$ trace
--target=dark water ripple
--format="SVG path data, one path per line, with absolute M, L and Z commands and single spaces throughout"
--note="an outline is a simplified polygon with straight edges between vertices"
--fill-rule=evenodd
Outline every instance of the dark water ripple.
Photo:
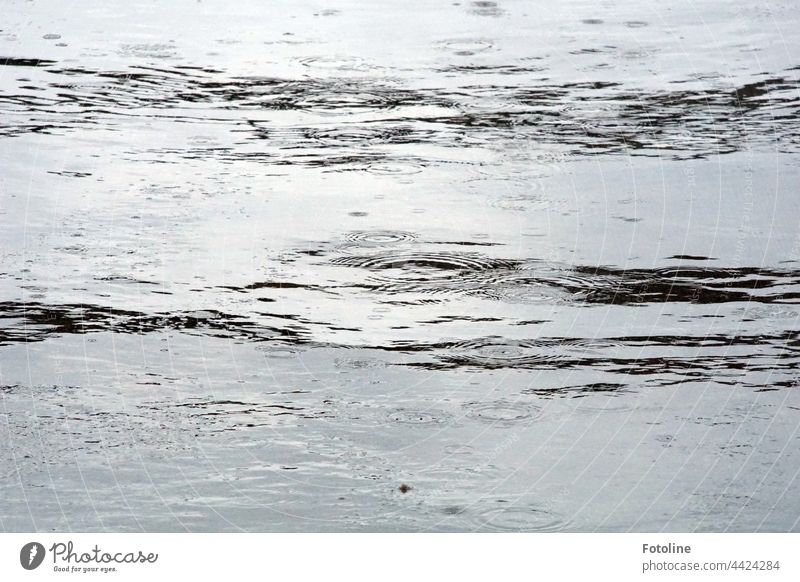
M 547 304 L 571 303 L 576 306 L 677 304 L 720 305 L 728 303 L 794 305 L 800 300 L 800 293 L 795 290 L 800 280 L 800 272 L 788 269 L 735 268 L 718 269 L 695 267 L 644 269 L 620 269 L 578 266 L 573 267 L 486 257 L 476 253 L 403 253 L 384 252 L 367 256 L 339 256 L 330 261 L 334 265 L 365 270 L 377 274 L 356 285 L 345 279 L 318 285 L 280 281 L 253 282 L 242 286 L 224 285 L 219 289 L 245 295 L 259 291 L 311 291 L 336 298 L 366 291 L 420 298 L 431 294 L 466 295 L 489 301 L 516 303 L 525 300 Z M 119 333 L 148 333 L 163 329 L 202 330 L 206 333 L 221 333 L 256 341 L 274 338 L 300 343 L 313 340 L 315 328 L 330 328 L 331 322 L 314 321 L 292 313 L 270 313 L 250 308 L 250 315 L 229 314 L 216 310 L 147 313 L 91 304 L 72 304 L 52 305 L 36 302 L 0 301 L 1 342 L 38 341 L 51 335 L 111 331 Z M 357 244 L 372 247 L 414 240 L 408 232 L 352 232 L 348 238 Z M 706 345 L 714 345 L 716 335 L 705 335 Z M 657 336 L 651 336 L 652 345 L 659 345 Z M 260 301 L 275 301 L 261 296 Z
M 146 117 L 174 123 L 220 123 L 243 140 L 263 140 L 271 153 L 256 156 L 239 145 L 224 148 L 154 149 L 152 153 L 189 158 L 217 157 L 229 161 L 254 159 L 268 164 L 343 165 L 359 170 L 390 155 L 372 150 L 389 145 L 428 144 L 448 148 L 487 146 L 487 139 L 524 139 L 557 146 L 572 154 L 622 153 L 632 155 L 700 158 L 774 144 L 782 151 L 797 152 L 798 139 L 798 78 L 796 68 L 768 75 L 737 87 L 678 88 L 656 92 L 607 81 L 554 84 L 539 82 L 535 86 L 503 85 L 462 86 L 455 90 L 408 88 L 389 78 L 292 79 L 226 76 L 223 72 L 199 67 L 138 67 L 130 70 L 106 71 L 80 67 L 61 67 L 45 59 L 0 57 L 0 64 L 37 71 L 37 85 L 19 85 L 0 94 L 0 104 L 7 113 L 28 117 L 22 122 L 5 126 L 0 135 L 12 136 L 31 132 L 48 133 L 93 127 L 120 128 L 131 118 Z M 274 125 L 275 112 L 307 112 L 318 117 L 320 126 L 303 126 L 300 118 L 287 125 Z M 344 125 L 326 128 L 325 116 L 337 116 Z M 492 72 L 513 77 L 517 70 L 500 68 Z M 317 149 L 325 149 L 328 156 L 308 158 Z M 346 118 L 365 114 L 373 116 L 365 122 Z M 452 70 L 461 75 L 473 75 L 474 68 Z M 501 110 L 491 108 L 492 101 L 506 104 Z M 348 155 L 336 156 L 337 147 Z
M 438 253 L 400 254 L 386 252 L 362 257 L 354 256 L 333 259 L 333 264 L 364 269 L 379 273 L 388 273 L 370 280 L 376 282 L 373 288 L 388 293 L 416 291 L 422 293 L 460 293 L 500 300 L 518 301 L 528 299 L 532 301 L 558 300 L 558 295 L 540 296 L 543 289 L 566 293 L 565 297 L 577 303 L 615 305 L 669 303 L 713 304 L 743 301 L 763 303 L 797 303 L 800 298 L 796 289 L 799 273 L 793 270 L 750 268 L 717 269 L 697 267 L 642 269 L 623 269 L 581 266 L 573 267 L 542 263 L 538 264 L 506 259 L 495 259 L 475 254 Z
M 118 334 L 145 334 L 169 330 L 246 342 L 269 342 L 273 345 L 306 349 L 316 347 L 347 349 L 354 347 L 405 355 L 394 363 L 429 370 L 471 369 L 476 370 L 561 370 L 580 369 L 624 375 L 630 378 L 647 377 L 663 380 L 670 377 L 678 381 L 706 379 L 725 384 L 727 376 L 738 377 L 747 372 L 768 372 L 773 386 L 794 386 L 800 365 L 800 330 L 787 330 L 777 333 L 743 333 L 691 335 L 650 335 L 634 336 L 513 339 L 495 336 L 451 342 L 395 341 L 388 345 L 352 346 L 314 341 L 314 330 L 323 327 L 297 317 L 245 317 L 210 311 L 162 314 L 147 314 L 88 305 L 47 306 L 39 304 L 6 302 L 1 305 L 0 345 L 41 341 L 65 335 L 110 332 Z M 583 387 L 579 391 L 597 392 L 620 388 L 616 383 L 594 383 Z M 344 329 L 325 324 L 324 329 Z M 751 385 L 741 378 L 734 383 Z
M 47 305 L 29 302 L 1 302 L 0 307 L 0 345 L 42 341 L 53 336 L 68 334 L 88 334 L 102 332 L 111 332 L 123 334 L 143 334 L 167 330 L 176 330 L 218 337 L 252 341 L 280 340 L 295 344 L 302 344 L 310 338 L 301 318 L 277 315 L 264 317 L 291 321 L 281 326 L 267 324 L 241 316 L 210 310 L 162 313 L 151 314 L 87 304 L 59 305 Z
M 770 376 L 770 385 L 793 386 L 800 363 L 800 332 L 793 331 L 769 336 L 760 334 L 720 336 L 714 338 L 674 336 L 652 337 L 648 336 L 632 337 L 517 340 L 500 337 L 491 337 L 433 344 L 409 343 L 398 342 L 389 349 L 419 356 L 404 365 L 427 370 L 450 370 L 457 369 L 490 370 L 512 369 L 523 370 L 592 370 L 634 378 L 653 379 L 658 386 L 690 381 L 704 381 L 763 388 L 761 381 L 750 382 L 745 379 L 748 372 L 762 372 Z M 622 385 L 600 382 L 577 387 L 579 393 L 616 390 Z M 599 346 L 590 350 L 579 346 L 586 344 Z M 533 393 L 553 394 L 550 388 Z M 556 392 L 567 390 L 560 386 Z M 647 351 L 647 347 L 660 349 Z

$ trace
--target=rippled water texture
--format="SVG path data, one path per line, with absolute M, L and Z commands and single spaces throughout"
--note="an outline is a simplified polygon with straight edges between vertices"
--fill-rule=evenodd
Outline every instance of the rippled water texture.
M 800 234 L 798 81 L 800 77 L 800 18 L 793 2 L 520 1 L 402 2 L 109 2 L 75 5 L 52 1 L 3 3 L 0 46 L 0 529 L 95 531 L 800 531 Z

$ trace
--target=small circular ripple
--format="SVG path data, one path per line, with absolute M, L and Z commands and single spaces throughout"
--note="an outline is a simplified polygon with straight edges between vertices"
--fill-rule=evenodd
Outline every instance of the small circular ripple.
M 580 299 L 580 294 L 572 293 L 547 280 L 546 276 L 541 276 L 535 271 L 515 269 L 513 270 L 499 270 L 485 273 L 470 292 L 472 295 L 513 304 L 545 304 L 561 303 Z
M 348 234 L 346 238 L 350 242 L 362 246 L 383 246 L 412 241 L 416 239 L 416 235 L 412 233 L 403 231 L 381 230 L 376 231 L 356 231 Z
M 411 425 L 430 426 L 447 424 L 451 420 L 451 416 L 443 411 L 429 410 L 403 409 L 395 409 L 387 415 L 388 420 L 402 424 Z
M 492 41 L 485 39 L 471 39 L 451 39 L 442 41 L 437 45 L 442 49 L 460 56 L 470 56 L 479 53 L 491 50 L 494 46 Z
M 372 163 L 368 165 L 365 171 L 373 174 L 389 176 L 405 176 L 417 174 L 423 171 L 424 165 L 418 160 L 405 159 L 396 161 L 385 161 Z
M 619 300 L 632 300 L 629 291 L 623 286 L 618 278 L 598 274 L 580 273 L 544 265 L 540 268 L 518 269 L 513 272 L 499 273 L 498 277 L 488 281 L 478 293 L 492 298 L 511 303 L 538 303 L 545 302 L 580 301 L 596 303 L 613 302 Z
M 452 444 L 448 445 L 444 448 L 444 452 L 448 455 L 459 456 L 470 456 L 474 454 L 475 450 L 473 446 L 464 444 Z
M 377 271 L 392 270 L 401 272 L 397 278 L 405 280 L 413 279 L 426 280 L 437 277 L 448 278 L 455 272 L 478 272 L 496 269 L 514 269 L 518 263 L 510 260 L 496 259 L 474 255 L 450 253 L 410 253 L 408 254 L 385 254 L 361 257 L 347 257 L 334 260 L 336 264 Z
M 349 111 L 358 111 L 390 108 L 394 106 L 394 102 L 389 96 L 365 91 L 358 91 L 342 89 L 334 93 L 316 93 L 310 92 L 301 99 L 295 102 L 295 106 L 299 109 L 303 109 L 322 113 L 329 112 L 336 114 Z
M 295 349 L 291 347 L 276 347 L 268 345 L 266 346 L 260 346 L 255 349 L 266 354 L 269 358 L 287 359 L 296 358 L 299 352 Z
M 575 299 L 575 296 L 560 289 L 541 284 L 533 285 L 516 285 L 511 282 L 503 282 L 503 284 L 491 289 L 485 288 L 476 291 L 476 294 L 486 296 L 510 304 L 521 304 L 525 305 L 538 304 L 563 304 Z
M 556 354 L 546 353 L 547 346 L 534 342 L 518 340 L 511 340 L 500 337 L 487 337 L 455 343 L 442 358 L 444 361 L 458 365 L 476 366 L 489 369 L 508 368 L 544 367 L 548 368 L 557 367 L 563 360 Z
M 450 252 L 436 253 L 387 252 L 365 256 L 356 255 L 336 258 L 332 262 L 337 265 L 366 269 L 376 274 L 369 279 L 378 291 L 392 294 L 411 293 L 472 295 L 494 299 L 499 297 L 492 296 L 494 281 L 501 280 L 516 269 L 519 263 L 513 260 L 496 259 L 476 254 Z M 345 245 L 339 250 L 346 253 L 354 249 L 352 242 L 349 250 Z
M 334 365 L 338 368 L 343 369 L 365 369 L 384 368 L 388 366 L 388 363 L 382 360 L 371 358 L 338 358 L 334 361 Z
M 318 56 L 298 59 L 303 66 L 323 70 L 338 71 L 342 70 L 347 71 L 368 71 L 373 68 L 362 59 L 351 56 Z
M 544 508 L 533 505 L 517 506 L 502 506 L 492 507 L 477 514 L 477 521 L 480 528 L 499 531 L 534 532 L 553 532 L 562 530 L 568 526 L 568 521 L 556 513 Z
M 589 414 L 594 415 L 610 413 L 621 413 L 630 412 L 637 408 L 636 400 L 630 397 L 609 394 L 603 397 L 604 401 L 600 402 L 598 397 L 585 397 L 577 398 L 578 404 L 570 412 L 580 414 Z
M 575 354 L 592 355 L 600 354 L 604 350 L 612 350 L 617 354 L 627 347 L 625 343 L 617 340 L 606 338 L 563 338 L 558 341 L 558 347 L 564 351 Z
M 534 418 L 541 414 L 541 408 L 530 404 L 503 400 L 489 402 L 480 402 L 468 403 L 464 407 L 467 411 L 467 415 L 471 418 L 495 425 L 499 425 L 503 426 Z
M 555 201 L 548 198 L 540 182 L 534 179 L 501 178 L 487 177 L 468 181 L 469 190 L 480 196 L 489 205 L 498 208 L 510 210 L 553 209 L 556 205 Z
M 509 195 L 490 200 L 489 205 L 496 208 L 515 211 L 525 211 L 535 209 L 549 209 L 553 207 L 553 203 L 542 195 L 532 194 L 519 194 L 517 195 Z

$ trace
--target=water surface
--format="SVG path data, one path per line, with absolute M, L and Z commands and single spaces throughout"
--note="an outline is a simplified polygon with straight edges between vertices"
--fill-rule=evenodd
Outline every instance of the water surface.
M 800 236 L 800 117 L 798 111 L 800 21 L 793 3 L 572 1 L 422 2 L 412 11 L 399 2 L 105 2 L 78 9 L 55 2 L 6 2 L 0 36 L 0 530 L 23 531 L 794 531 L 800 530 Z

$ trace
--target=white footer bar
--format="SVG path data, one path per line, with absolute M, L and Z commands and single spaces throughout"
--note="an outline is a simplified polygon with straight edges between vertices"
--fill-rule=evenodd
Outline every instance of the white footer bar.
M 327 579 L 332 576 L 350 581 L 505 580 L 513 581 L 603 579 L 626 580 L 800 580 L 800 534 L 511 534 L 42 534 L 0 534 L 0 580 L 183 580 L 190 576 L 234 582 L 253 579 L 283 581 Z

